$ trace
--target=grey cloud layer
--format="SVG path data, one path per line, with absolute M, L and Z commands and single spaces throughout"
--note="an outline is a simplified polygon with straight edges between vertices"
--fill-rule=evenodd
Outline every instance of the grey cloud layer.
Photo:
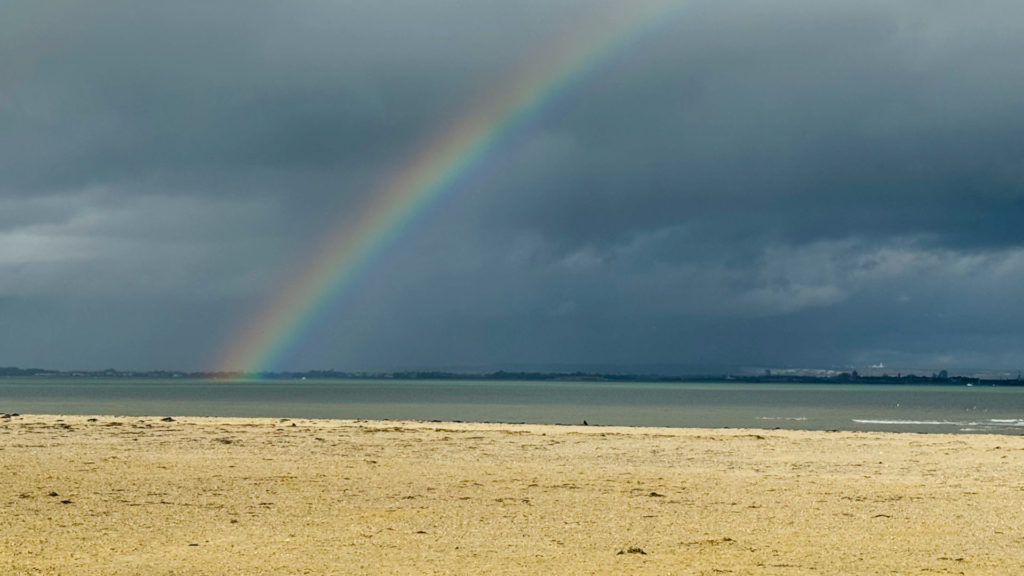
M 1024 281 L 1024 59 L 1024 10 L 1015 3 L 692 2 L 575 81 L 517 129 L 364 271 L 352 288 L 328 308 L 285 368 L 348 368 L 553 363 L 835 365 L 881 361 L 918 365 L 1018 367 Z M 586 12 L 611 5 L 573 2 L 487 2 L 105 3 L 11 2 L 0 20 L 0 310 L 0 364 L 208 368 L 245 319 L 288 285 L 327 228 L 355 215 L 364 198 L 434 136 Z

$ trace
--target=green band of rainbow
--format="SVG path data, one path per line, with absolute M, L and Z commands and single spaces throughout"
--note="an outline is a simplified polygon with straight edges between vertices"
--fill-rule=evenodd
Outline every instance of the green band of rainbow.
M 261 314 L 257 315 L 237 338 L 231 340 L 218 364 L 220 370 L 254 373 L 281 368 L 288 351 L 295 345 L 321 309 L 340 295 L 366 263 L 377 254 L 426 207 L 446 192 L 457 179 L 489 153 L 502 138 L 573 81 L 595 68 L 611 54 L 642 34 L 681 4 L 676 0 L 622 0 L 577 26 L 537 62 L 465 115 L 452 127 L 433 140 L 396 176 L 372 194 L 352 224 L 335 226 L 294 282 Z

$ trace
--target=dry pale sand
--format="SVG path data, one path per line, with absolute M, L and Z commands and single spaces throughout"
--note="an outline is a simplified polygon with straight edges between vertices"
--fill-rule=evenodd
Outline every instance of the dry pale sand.
M 185 418 L 23 416 L 0 420 L 0 574 L 912 574 L 1024 574 L 1024 437 L 537 426 L 482 424 Z

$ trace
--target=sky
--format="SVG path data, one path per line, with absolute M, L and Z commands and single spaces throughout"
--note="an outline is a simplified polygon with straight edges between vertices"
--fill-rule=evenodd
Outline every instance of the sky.
M 1017 2 L 681 1 L 606 51 L 498 137 L 491 148 L 415 215 L 299 328 L 293 347 L 272 368 L 370 370 L 549 367 L 690 368 L 754 366 L 842 368 L 878 364 L 939 369 L 1024 368 L 1024 28 L 1024 4 Z M 0 365 L 65 369 L 220 369 L 227 350 L 290 289 L 331 231 L 364 217 L 360 208 L 452 126 L 543 61 L 588 18 L 622 18 L 621 4 L 599 0 L 164 2 L 0 1 Z

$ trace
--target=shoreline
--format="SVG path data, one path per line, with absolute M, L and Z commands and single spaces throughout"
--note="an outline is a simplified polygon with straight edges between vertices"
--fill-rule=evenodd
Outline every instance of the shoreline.
M 393 418 L 375 418 L 283 416 L 193 415 L 168 413 L 122 414 L 60 413 L 39 412 L 13 413 L 0 412 L 0 425 L 11 421 L 8 417 L 34 417 L 60 419 L 128 419 L 149 420 L 171 418 L 175 420 L 214 421 L 250 421 L 261 422 L 296 421 L 329 423 L 333 422 L 363 424 L 397 424 L 413 426 L 419 425 L 428 426 L 444 424 L 461 425 L 574 428 L 628 431 L 660 430 L 667 431 L 707 431 L 801 432 L 827 434 L 838 433 L 904 435 L 990 436 L 1004 438 L 1024 438 L 1024 429 L 1019 424 L 1020 420 L 1013 419 L 1013 425 L 1006 424 L 1003 431 L 992 431 L 991 424 L 974 422 L 969 419 L 961 422 L 871 419 L 851 419 L 853 423 L 894 427 L 919 425 L 923 428 L 900 429 L 856 428 L 799 428 L 774 425 L 754 426 L 708 426 L 698 425 L 688 426 L 609 424 L 598 422 L 537 422 L 523 421 Z M 779 417 L 760 418 L 766 422 L 791 421 L 803 421 L 807 418 Z M 927 426 L 960 426 L 958 431 L 938 430 Z
M 429 574 L 706 574 L 719 573 L 804 574 L 919 573 L 1012 574 L 1024 567 L 1024 438 L 1006 435 L 782 430 L 751 428 L 677 428 L 371 420 L 136 416 L 26 415 L 0 421 L 0 568 L 4 573 L 143 574 L 293 574 L 305 572 L 336 574 L 416 573 Z

